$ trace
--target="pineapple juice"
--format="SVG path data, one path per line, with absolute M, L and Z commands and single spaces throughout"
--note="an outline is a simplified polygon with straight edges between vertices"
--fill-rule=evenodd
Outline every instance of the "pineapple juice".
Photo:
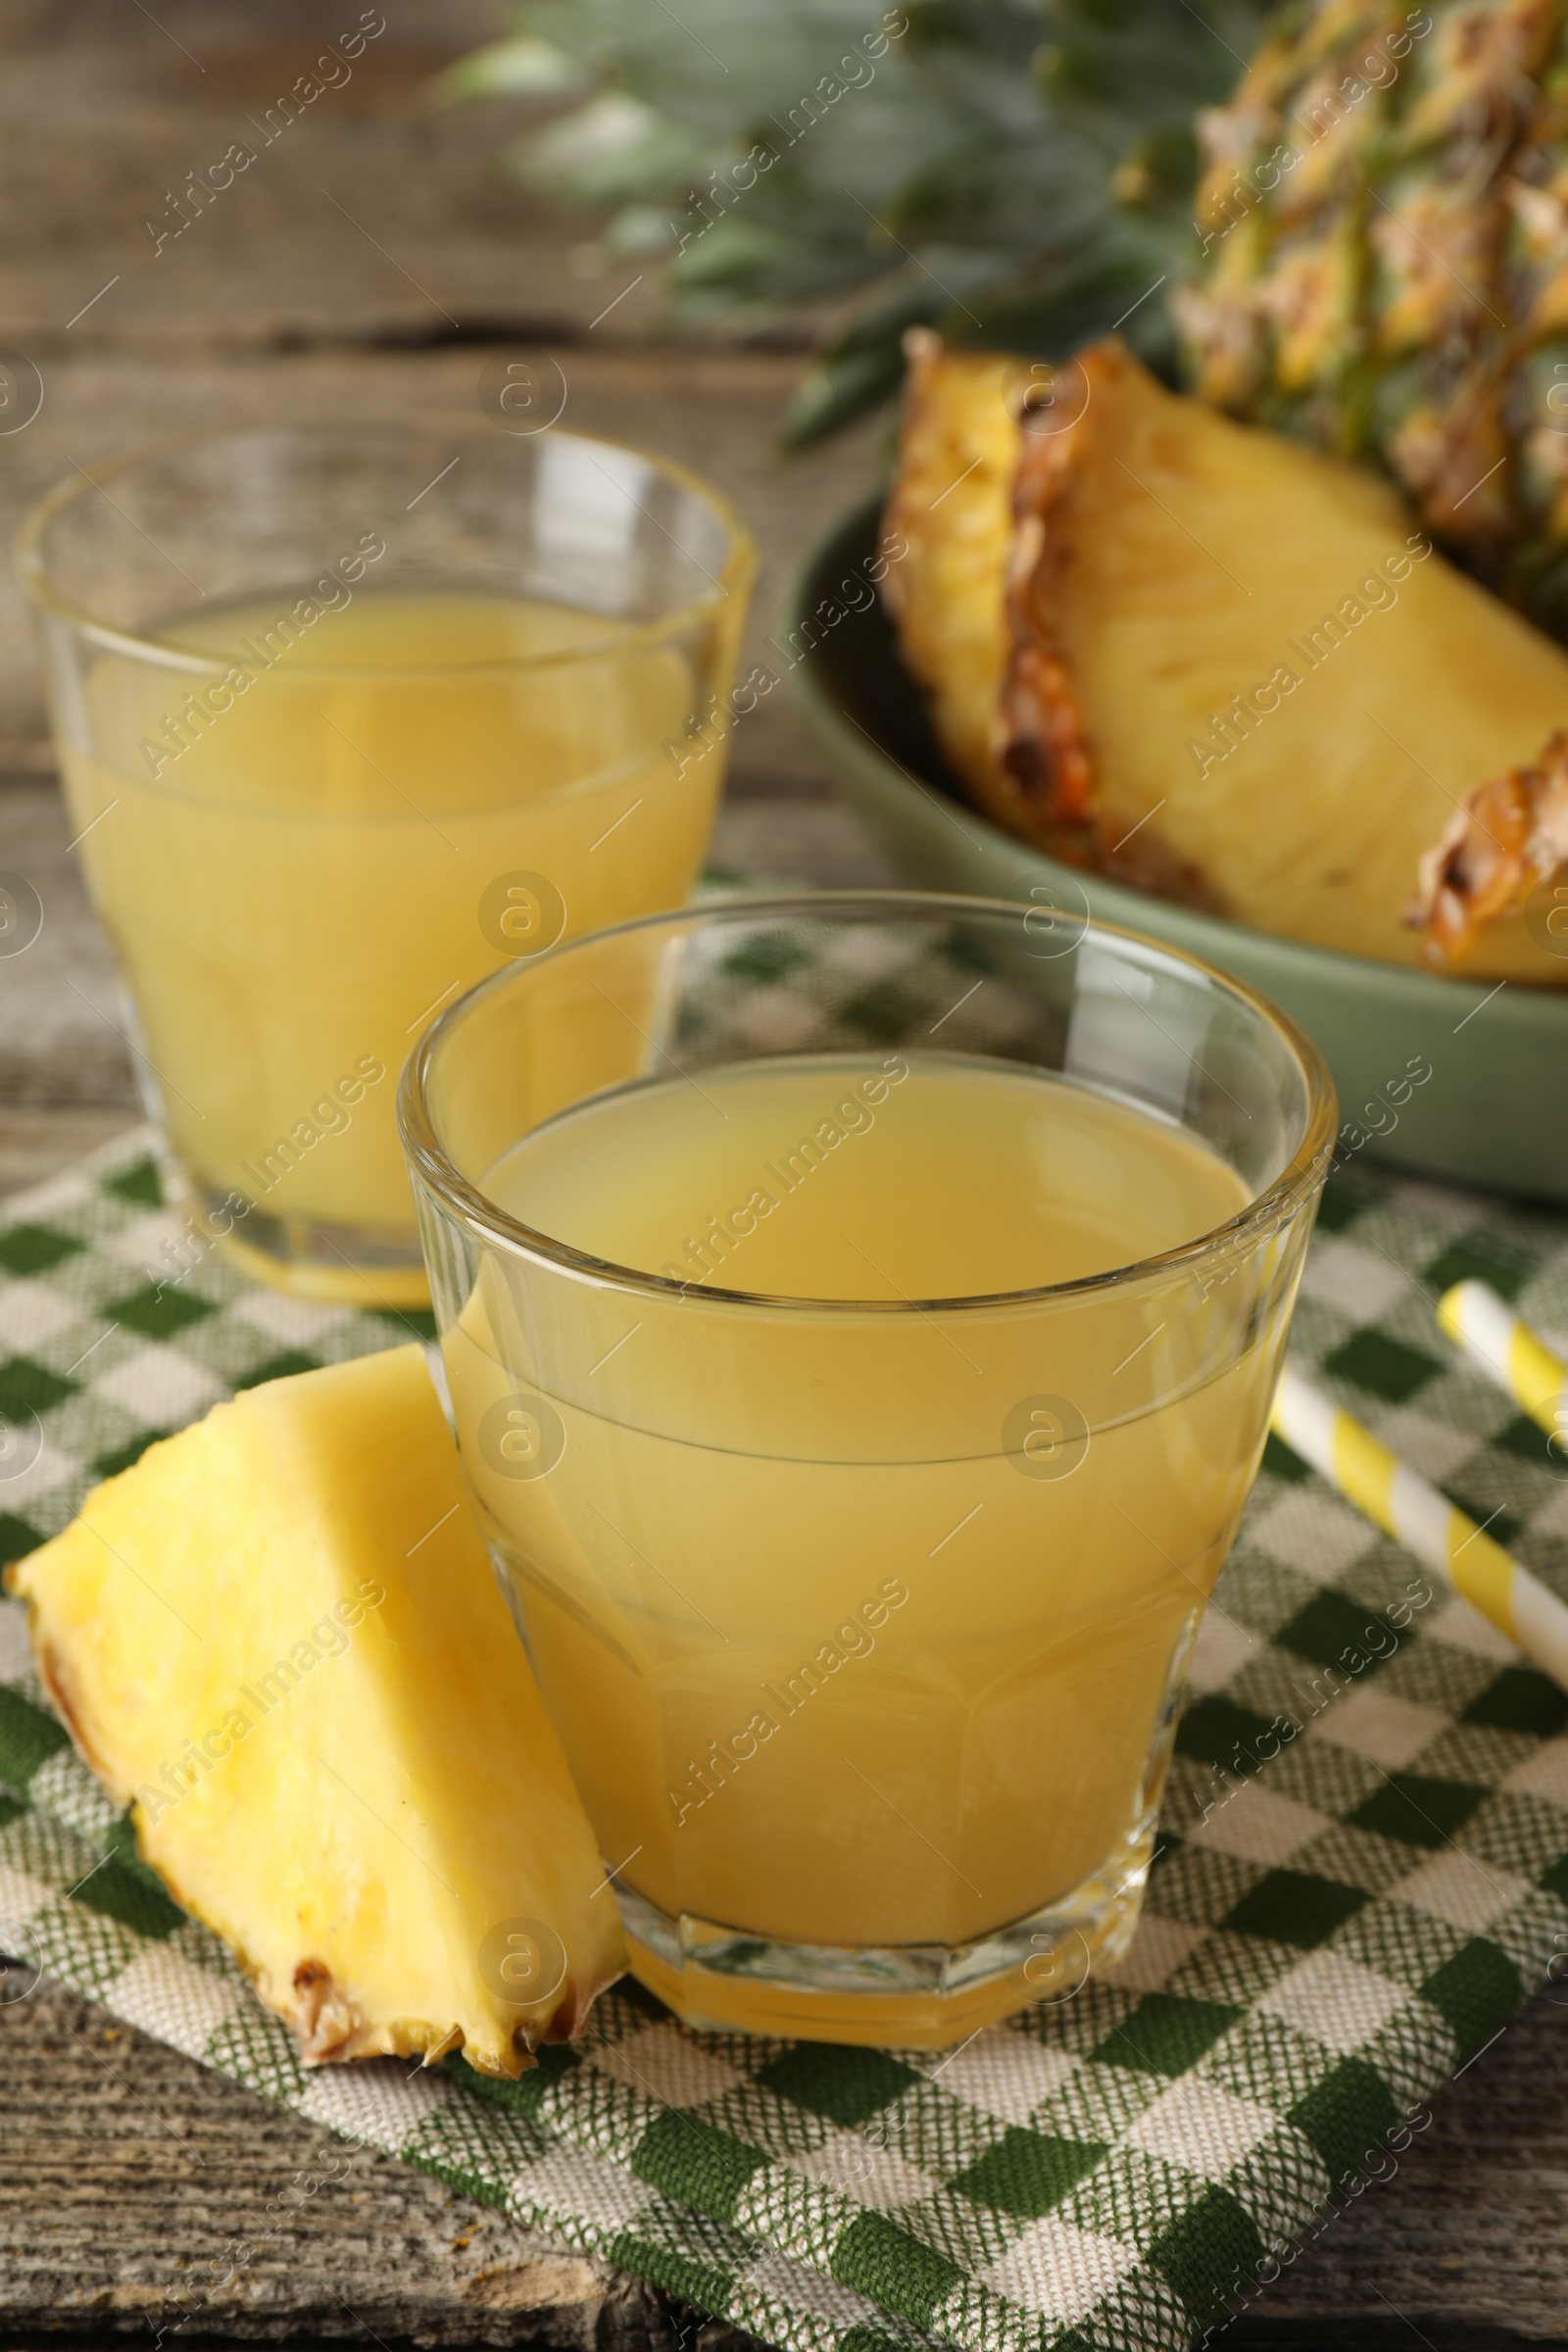
M 686 1301 L 619 1299 L 626 1337 L 593 1366 L 611 1337 L 514 1290 L 493 1256 L 444 1346 L 467 1473 L 584 1800 L 618 1885 L 660 1909 L 792 1944 L 958 1946 L 1054 1902 L 1122 1857 L 1139 1876 L 1179 1676 L 1256 1468 L 1277 1349 L 1216 1344 L 1213 1376 L 1183 1378 L 1147 1287 L 1094 1295 L 1094 1366 L 1026 1303 L 951 1315 L 924 1304 L 1078 1281 L 1198 1239 L 1241 1212 L 1250 1197 L 1240 1177 L 1183 1129 L 1066 1080 L 973 1056 L 910 1053 L 744 1061 L 617 1090 L 545 1124 L 492 1168 L 480 1189 L 522 1223 L 598 1258 L 685 1282 Z M 749 1307 L 704 1300 L 718 1286 L 764 1296 Z M 642 1954 L 637 1963 L 669 1999 L 680 1994 Z M 923 2020 L 904 2005 L 894 2021 L 918 2037 Z M 519 1367 L 538 1385 L 518 1408 Z
M 200 614 L 163 632 L 163 642 L 234 664 L 204 715 L 191 712 L 190 673 L 103 653 L 86 679 L 88 751 L 63 744 L 67 787 L 95 900 L 128 982 L 171 1142 L 210 1199 L 235 1194 L 271 1217 L 347 1228 L 416 1258 L 413 1205 L 393 1118 L 397 1071 L 422 1029 L 456 995 L 516 954 L 686 898 L 705 848 L 721 760 L 693 760 L 682 775 L 664 746 L 685 734 L 694 692 L 690 662 L 677 650 L 635 643 L 629 624 L 569 607 L 492 595 L 365 592 L 288 639 L 277 631 L 287 595 Z M 376 1278 L 422 1296 L 423 1276 L 412 1270 Z M 331 1273 L 312 1270 L 310 1287 L 332 1289 Z M 529 669 L 539 656 L 574 657 Z

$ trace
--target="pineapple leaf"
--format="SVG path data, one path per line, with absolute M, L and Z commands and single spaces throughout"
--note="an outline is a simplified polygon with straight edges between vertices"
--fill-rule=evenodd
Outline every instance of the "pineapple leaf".
M 1038 70 L 1047 101 L 1059 121 L 1072 122 L 1118 156 L 1154 128 L 1189 129 L 1197 111 L 1226 98 L 1245 71 L 1270 9 L 1270 0 L 1053 0 L 1053 40 L 1040 56 Z
M 796 453 L 828 438 L 896 391 L 903 377 L 903 358 L 897 342 L 885 342 L 878 347 L 858 352 L 833 351 L 817 360 L 797 389 L 786 416 L 780 438 L 782 448 Z
M 532 36 L 521 34 L 490 44 L 464 59 L 436 78 L 436 94 L 450 102 L 482 97 L 552 97 L 583 94 L 591 85 L 591 77 L 584 65 L 557 44 Z
M 1102 225 L 1107 209 L 1104 179 L 1092 149 L 1078 134 L 1063 127 L 1051 141 L 1004 141 L 982 136 L 908 178 L 878 216 L 885 231 L 916 249 L 929 242 L 1035 253 L 1045 257 L 1070 253 Z
M 509 36 L 448 74 L 447 95 L 553 86 L 578 103 L 513 152 L 512 168 L 535 186 L 613 213 L 602 233 L 615 251 L 663 258 L 671 323 L 692 330 L 757 331 L 832 302 L 838 325 L 798 393 L 783 429 L 789 448 L 819 439 L 898 388 L 904 329 L 924 320 L 962 340 L 1010 340 L 1050 358 L 1121 319 L 1151 363 L 1169 369 L 1171 337 L 1157 286 L 1188 270 L 1197 156 L 1192 116 L 1228 93 L 1264 19 L 1261 0 L 910 0 L 872 16 L 863 0 L 683 0 L 678 14 L 637 0 L 525 0 Z
M 911 262 L 886 278 L 850 324 L 819 354 L 795 393 L 781 429 L 780 446 L 787 451 L 800 450 L 825 438 L 896 389 L 903 377 L 902 336 L 910 325 L 950 325 L 955 312 L 951 299 L 923 268 Z
M 698 169 L 704 146 L 688 131 L 628 93 L 609 89 L 514 148 L 511 164 L 517 176 L 530 184 L 560 192 L 585 207 L 626 200 Z

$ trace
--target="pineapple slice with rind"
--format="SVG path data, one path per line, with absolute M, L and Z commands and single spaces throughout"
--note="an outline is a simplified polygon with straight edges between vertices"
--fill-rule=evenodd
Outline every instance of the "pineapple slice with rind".
M 1506 771 L 1472 793 L 1423 862 L 1413 919 L 1422 922 L 1448 960 L 1462 960 L 1476 935 L 1500 916 L 1525 915 L 1533 938 L 1554 956 L 1568 959 L 1568 733 L 1558 732 L 1545 747 L 1539 763 Z
M 466 1500 L 457 1455 L 419 1348 L 414 1345 L 247 1390 L 94 1491 L 68 1530 L 17 1565 L 12 1586 L 27 1600 L 41 1671 L 85 1758 L 121 1803 L 133 1802 L 139 1848 L 178 1900 L 231 1945 L 269 2004 L 295 2027 L 310 2060 L 463 2052 L 479 2071 L 509 2079 L 533 2064 L 532 2047 L 580 2031 L 594 1995 L 624 1967 L 618 1916 L 590 1829 Z
M 1012 530 L 1011 495 L 1018 446 L 1019 379 L 1028 380 L 1027 365 L 1005 356 L 948 347 L 929 329 L 914 328 L 903 338 L 909 373 L 898 469 L 885 514 L 886 529 L 903 541 L 907 553 L 887 570 L 881 592 L 897 623 L 902 660 L 930 696 L 934 724 L 945 755 L 978 803 L 1007 824 L 1017 793 L 995 749 L 996 712 L 1008 656 L 1004 587 Z
M 1055 854 L 1262 930 L 1396 963 L 1425 959 L 1471 976 L 1568 984 L 1568 960 L 1530 927 L 1519 891 L 1480 894 L 1461 924 L 1446 898 L 1419 938 L 1408 922 L 1412 898 L 1456 814 L 1490 775 L 1530 766 L 1568 716 L 1568 655 L 1435 553 L 1391 486 L 1373 475 L 1169 393 L 1112 337 L 1078 355 L 1076 394 L 1050 411 L 1016 409 L 1004 607 L 984 671 L 972 653 L 980 592 L 971 581 L 949 650 L 939 618 L 945 503 L 928 514 L 924 543 L 912 539 L 903 479 L 894 505 L 911 551 L 902 569 L 903 614 L 922 613 L 920 642 L 905 659 L 931 687 L 938 734 L 976 799 L 1008 827 Z M 932 446 L 964 447 L 957 412 L 968 402 L 995 419 L 1000 362 L 985 378 L 973 354 L 962 373 L 929 352 L 916 367 L 903 464 Z M 996 458 L 983 490 L 987 545 L 996 541 Z M 1537 826 L 1531 879 L 1539 885 L 1549 835 Z M 979 709 L 988 678 L 1001 672 L 987 730 Z

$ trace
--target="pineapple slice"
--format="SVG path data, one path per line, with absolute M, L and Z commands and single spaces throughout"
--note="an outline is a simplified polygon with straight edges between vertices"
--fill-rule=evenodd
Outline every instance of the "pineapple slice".
M 28 1605 L 41 1671 L 86 1760 L 121 1803 L 134 1800 L 139 1848 L 178 1899 L 233 1947 L 267 2002 L 295 2027 L 310 2060 L 422 2054 L 428 2062 L 457 2047 L 483 2073 L 515 2078 L 535 2044 L 579 2031 L 595 1994 L 624 1967 L 618 1916 L 591 1834 L 466 1503 L 456 1451 L 416 1344 L 253 1388 L 92 1492 L 74 1523 L 11 1572 Z
M 966 694 L 963 741 L 954 740 L 940 686 L 934 715 L 952 756 L 983 806 L 1044 848 L 1262 930 L 1394 962 L 1429 961 L 1478 977 L 1568 983 L 1568 962 L 1532 935 L 1523 902 L 1544 880 L 1544 834 L 1537 827 L 1528 887 L 1471 895 L 1465 921 L 1453 919 L 1453 883 L 1440 900 L 1431 862 L 1460 809 L 1485 832 L 1486 778 L 1531 765 L 1568 716 L 1568 656 L 1430 550 L 1391 487 L 1374 476 L 1167 393 L 1114 338 L 1081 353 L 1082 392 L 1070 409 L 1016 420 L 1004 678 L 992 711 L 984 782 L 974 770 L 978 688 L 965 613 L 949 669 L 940 628 L 926 624 L 916 671 Z M 1425 934 L 1411 930 L 1407 911 L 1423 875 Z M 919 577 L 905 577 L 905 611 L 921 604 Z M 903 571 L 936 555 L 912 545 Z M 921 427 L 911 416 L 904 447 L 919 447 Z
M 908 554 L 886 571 L 882 594 L 895 617 L 904 663 L 929 694 L 938 738 L 948 759 L 976 801 L 1004 825 L 1013 823 L 1018 791 L 994 749 L 996 710 L 1009 657 L 1004 590 L 1012 532 L 1011 492 L 1018 449 L 1018 379 L 1028 373 L 1015 359 L 947 347 L 929 329 L 910 328 L 904 339 L 909 378 L 897 473 L 885 515 L 886 529 L 904 540 Z
M 1416 914 L 1451 960 L 1462 959 L 1479 930 L 1501 914 L 1533 913 L 1532 937 L 1557 956 L 1568 956 L 1568 733 L 1559 732 L 1547 743 L 1538 765 L 1507 771 L 1471 794 L 1422 866 Z

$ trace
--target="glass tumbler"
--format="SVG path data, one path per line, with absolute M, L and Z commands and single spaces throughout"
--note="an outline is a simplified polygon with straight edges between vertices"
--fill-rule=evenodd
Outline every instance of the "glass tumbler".
M 306 1296 L 417 1304 L 426 1289 L 393 1106 L 398 1072 L 412 1045 L 444 1004 L 487 973 L 571 935 L 686 900 L 704 853 L 722 771 L 725 704 L 755 564 L 750 538 L 725 501 L 674 466 L 627 447 L 556 428 L 520 437 L 485 424 L 354 423 L 198 432 L 79 470 L 37 506 L 20 534 L 19 568 L 33 605 L 72 827 L 126 987 L 130 1041 L 145 1098 L 186 1176 L 200 1227 L 264 1277 Z
M 1332 1085 L 1312 1045 L 1250 989 L 1164 946 L 1015 905 L 893 893 L 715 904 L 558 946 L 445 1008 L 408 1061 L 400 1105 L 465 1469 L 475 1507 L 621 1902 L 636 1975 L 693 2024 L 875 2044 L 944 2046 L 1117 1957 L 1133 1933 L 1193 1639 L 1256 1471 L 1300 1264 L 1335 1134 Z M 915 1269 L 950 1252 L 924 1196 L 1020 1085 L 1045 1213 L 1061 1186 L 1104 1240 L 1098 1272 L 1030 1287 L 1030 1205 L 972 1240 L 991 1271 L 976 1295 L 947 1296 Z M 773 1251 L 808 1214 L 866 1262 L 831 1298 L 746 1287 L 761 1219 Z M 1166 1211 L 1147 1188 L 1198 1172 L 1221 1211 L 1150 1256 L 1115 1251 Z M 530 1222 L 517 1170 L 554 1166 L 559 1219 Z M 622 1235 L 653 1218 L 629 1264 L 593 1246 L 594 1202 Z

